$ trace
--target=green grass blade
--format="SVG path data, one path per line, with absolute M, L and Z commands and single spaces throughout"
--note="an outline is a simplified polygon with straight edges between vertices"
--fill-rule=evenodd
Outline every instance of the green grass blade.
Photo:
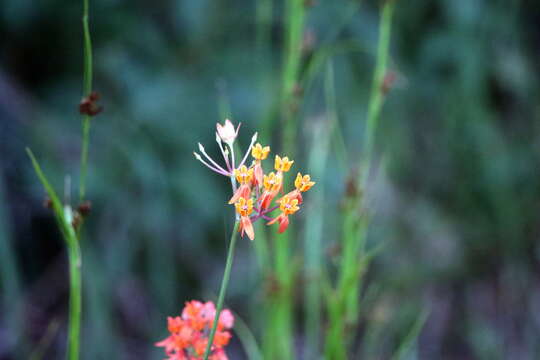
M 425 323 L 429 314 L 429 310 L 425 310 L 420 313 L 409 332 L 403 340 L 394 354 L 391 359 L 394 360 L 404 360 L 407 354 L 408 354 L 417 338 Z

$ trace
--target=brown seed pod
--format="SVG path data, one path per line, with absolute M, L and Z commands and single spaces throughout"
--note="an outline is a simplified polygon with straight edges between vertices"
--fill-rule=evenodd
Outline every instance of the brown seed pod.
M 103 109 L 103 107 L 98 105 L 97 102 L 100 98 L 100 94 L 94 91 L 87 96 L 82 99 L 79 105 L 79 112 L 84 115 L 94 116 L 100 113 Z
M 48 197 L 46 197 L 43 201 L 43 206 L 48 209 L 52 209 L 53 208 L 53 204 L 51 199 Z
M 83 217 L 85 217 L 90 213 L 92 208 L 92 204 L 91 201 L 88 200 L 81 203 L 78 205 L 77 210 Z

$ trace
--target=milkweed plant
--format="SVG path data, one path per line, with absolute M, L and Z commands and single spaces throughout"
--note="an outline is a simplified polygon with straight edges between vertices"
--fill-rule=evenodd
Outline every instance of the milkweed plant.
M 255 240 L 255 233 L 253 223 L 259 220 L 264 221 L 269 225 L 278 224 L 278 233 L 284 233 L 289 225 L 289 216 L 298 212 L 303 201 L 302 193 L 308 191 L 315 183 L 309 175 L 298 172 L 294 182 L 294 189 L 284 193 L 284 175 L 290 171 L 294 161 L 285 156 L 275 155 L 273 171 L 265 171 L 262 162 L 268 158 L 270 151 L 270 146 L 263 146 L 257 142 L 257 132 L 253 135 L 247 149 L 237 162 L 234 150 L 235 141 L 239 132 L 240 124 L 235 128 L 230 120 L 226 119 L 224 124 L 216 123 L 216 141 L 223 157 L 224 164 L 220 165 L 207 154 L 203 145 L 199 143 L 199 152 L 194 152 L 195 158 L 211 170 L 230 179 L 232 187 L 232 196 L 227 203 L 234 206 L 236 214 L 225 269 L 216 307 L 209 301 L 203 306 L 198 302 L 190 302 L 185 308 L 181 318 L 169 318 L 169 329 L 172 335 L 165 340 L 155 345 L 164 346 L 169 360 L 189 359 L 194 360 L 223 360 L 228 359 L 222 347 L 227 344 L 230 336 L 223 335 L 223 328 L 232 327 L 232 316 L 229 310 L 222 311 L 223 303 L 229 280 L 238 231 L 242 237 L 246 236 L 251 240 Z M 194 307 L 201 307 L 195 311 L 198 315 L 194 318 L 188 315 Z M 253 160 L 248 164 L 250 154 Z M 207 326 L 201 327 L 204 322 Z

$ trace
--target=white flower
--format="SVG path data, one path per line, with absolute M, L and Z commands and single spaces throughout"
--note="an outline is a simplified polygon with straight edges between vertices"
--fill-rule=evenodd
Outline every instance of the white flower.
M 230 120 L 226 118 L 224 126 L 218 123 L 216 124 L 217 132 L 218 136 L 220 137 L 222 141 L 230 145 L 233 143 L 237 136 L 240 125 L 240 123 L 238 126 L 235 131 L 234 126 Z

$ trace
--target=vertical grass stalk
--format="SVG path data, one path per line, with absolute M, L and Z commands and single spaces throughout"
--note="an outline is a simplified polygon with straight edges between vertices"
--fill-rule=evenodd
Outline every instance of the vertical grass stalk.
M 62 204 L 31 151 L 27 149 L 28 154 L 32 162 L 34 169 L 52 202 L 54 214 L 59 228 L 66 243 L 68 251 L 70 291 L 69 292 L 69 316 L 68 323 L 67 360 L 78 360 L 80 352 L 80 336 L 82 305 L 82 284 L 81 269 L 82 263 L 78 232 L 73 228 L 73 214 L 70 204 Z M 90 95 L 92 88 L 92 50 L 89 26 L 89 0 L 83 0 L 83 11 L 82 22 L 84 42 L 84 64 L 83 87 L 83 97 Z M 85 186 L 87 166 L 90 124 L 90 115 L 84 115 L 82 121 L 82 143 L 79 185 L 79 201 L 83 200 L 85 196 Z
M 359 313 L 361 281 L 365 268 L 372 257 L 365 252 L 365 244 L 369 222 L 369 218 L 365 211 L 365 199 L 363 195 L 370 172 L 373 154 L 374 138 L 384 98 L 383 84 L 387 68 L 391 29 L 391 24 L 395 0 L 386 0 L 383 5 L 379 27 L 379 39 L 372 86 L 368 107 L 364 144 L 363 159 L 353 192 L 347 195 L 343 219 L 341 260 L 338 272 L 337 285 L 328 303 L 329 319 L 329 327 L 325 347 L 325 354 L 327 358 L 339 360 L 347 358 L 347 350 L 350 339 L 347 329 L 356 321 Z
M 83 0 L 83 11 L 82 22 L 84 42 L 84 58 L 83 93 L 83 97 L 89 96 L 92 90 L 93 67 L 92 46 L 89 25 L 89 0 Z M 90 124 L 90 115 L 84 114 L 82 121 L 82 144 L 80 166 L 81 166 L 79 182 L 79 200 L 82 201 L 85 196 L 88 155 Z
M 290 243 L 290 233 L 295 229 L 289 229 L 288 233 L 281 234 L 275 241 L 275 255 L 273 272 L 275 279 L 277 291 L 267 299 L 268 318 L 266 329 L 265 343 L 263 347 L 265 359 L 274 359 L 287 360 L 293 358 L 293 292 L 292 286 L 295 275 L 294 266 L 292 266 Z M 303 0 L 291 0 L 285 2 L 285 37 L 286 41 L 284 53 L 284 66 L 282 75 L 281 94 L 281 108 L 283 120 L 283 132 L 282 143 L 283 153 L 290 157 L 294 156 L 296 140 L 297 124 L 295 117 L 297 105 L 293 100 L 295 89 L 297 85 L 301 65 L 303 30 L 304 25 L 305 9 Z
M 230 274 L 234 257 L 234 252 L 238 236 L 237 234 L 240 221 L 236 220 L 231 234 L 226 264 L 222 281 L 218 297 L 216 308 L 216 312 L 212 328 L 209 337 L 204 357 L 204 360 L 208 360 L 213 342 L 219 319 L 220 313 L 222 309 L 225 295 L 227 290 L 230 277 Z
M 309 359 L 316 359 L 320 353 L 319 342 L 321 338 L 321 281 L 323 229 L 324 215 L 324 181 L 319 181 L 318 187 L 312 196 L 311 207 L 307 209 L 306 216 L 304 246 L 306 287 L 304 296 L 306 311 L 305 323 L 306 345 L 304 358 Z M 327 109 L 327 122 L 314 125 L 313 139 L 309 159 L 309 168 L 314 178 L 323 180 L 326 168 L 329 150 L 330 137 L 336 124 L 337 118 L 333 65 L 329 63 L 326 72 L 324 86 Z
M 272 0 L 257 0 L 256 5 L 256 46 L 258 51 L 261 52 L 265 50 L 268 45 L 268 48 L 271 40 L 271 27 L 272 21 L 273 5 Z
M 385 0 L 382 11 L 379 29 L 379 37 L 376 62 L 368 107 L 367 120 L 363 156 L 364 164 L 362 168 L 363 174 L 359 178 L 361 181 L 361 187 L 365 185 L 370 172 L 374 142 L 374 138 L 384 98 L 383 85 L 387 69 L 391 30 L 392 18 L 395 4 L 395 0 Z
M 73 216 L 71 208 L 69 204 L 63 206 L 59 198 L 43 172 L 37 160 L 30 149 L 26 148 L 27 152 L 31 160 L 35 171 L 39 179 L 46 191 L 51 201 L 56 222 L 68 249 L 69 272 L 70 278 L 70 291 L 68 329 L 67 360 L 79 360 L 79 355 L 80 328 L 81 320 L 81 294 L 82 290 L 81 275 L 81 256 L 78 237 L 72 224 Z
M 68 360 L 78 360 L 80 351 L 80 331 L 81 323 L 82 301 L 81 260 L 81 255 L 78 238 L 73 234 L 68 245 L 69 274 L 70 282 L 69 315 L 68 344 Z
M 294 156 L 297 127 L 297 123 L 295 116 L 298 105 L 295 101 L 295 88 L 297 87 L 301 64 L 304 21 L 305 17 L 305 0 L 289 0 L 285 2 L 286 39 L 285 58 L 282 85 L 282 109 L 284 122 L 283 135 L 283 150 L 290 156 Z

